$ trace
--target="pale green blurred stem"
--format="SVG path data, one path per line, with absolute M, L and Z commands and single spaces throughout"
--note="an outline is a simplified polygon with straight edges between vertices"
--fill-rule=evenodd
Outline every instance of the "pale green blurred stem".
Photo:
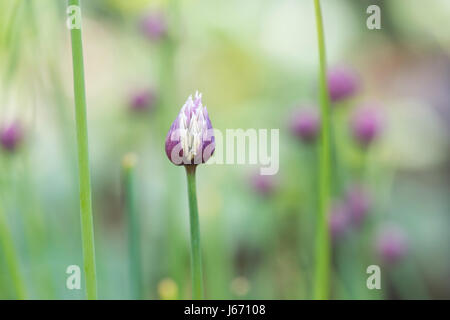
M 77 142 L 78 161 L 80 192 L 80 206 L 81 218 L 82 240 L 84 268 L 86 281 L 86 290 L 88 299 L 97 299 L 96 267 L 95 262 L 94 232 L 92 211 L 91 188 L 89 163 L 88 136 L 86 109 L 86 104 L 84 72 L 81 26 L 79 29 L 75 28 L 71 28 L 71 36 L 74 86 L 75 107 Z M 69 6 L 80 6 L 80 0 L 69 0 Z
M 330 145 L 330 101 L 328 93 L 326 74 L 326 58 L 323 25 L 320 4 L 320 0 L 314 0 L 318 41 L 320 70 L 319 75 L 319 90 L 321 117 L 321 127 L 319 153 L 319 204 L 317 221 L 316 242 L 316 257 L 314 295 L 314 299 L 327 299 L 329 296 L 330 268 L 330 245 L 327 216 L 329 207 L 331 172 Z
M 15 251 L 12 236 L 9 230 L 6 225 L 6 218 L 2 209 L 0 207 L 0 246 L 5 258 L 6 263 L 9 269 L 9 274 L 14 286 L 16 292 L 17 298 L 22 300 L 26 298 L 26 292 L 24 282 L 21 274 L 20 273 L 18 258 Z
M 136 204 L 135 183 L 134 181 L 135 177 L 135 162 L 132 158 L 129 162 L 126 157 L 123 165 L 124 177 L 124 188 L 125 198 L 126 214 L 128 222 L 129 267 L 130 277 L 133 299 L 141 299 L 143 294 L 142 282 L 141 257 L 140 228 L 140 221 Z
M 190 223 L 191 245 L 191 258 L 193 299 L 203 299 L 203 289 L 202 266 L 201 257 L 200 234 L 197 199 L 196 188 L 196 165 L 185 165 L 186 170 L 188 189 L 188 194 L 190 214 Z

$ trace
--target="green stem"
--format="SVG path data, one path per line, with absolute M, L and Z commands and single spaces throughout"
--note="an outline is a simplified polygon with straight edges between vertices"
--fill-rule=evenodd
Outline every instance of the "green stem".
M 330 117 L 329 113 L 330 107 L 330 102 L 328 92 L 326 74 L 326 59 L 323 26 L 320 4 L 320 0 L 314 0 L 318 40 L 319 56 L 320 63 L 319 84 L 321 119 L 322 123 L 320 137 L 319 162 L 319 202 L 316 237 L 316 265 L 314 295 L 315 299 L 327 299 L 329 295 L 330 261 L 330 248 L 327 215 L 329 207 L 330 187 L 331 178 L 330 141 Z
M 7 265 L 9 269 L 9 273 L 17 294 L 17 298 L 22 300 L 26 299 L 25 287 L 23 279 L 20 273 L 18 258 L 15 251 L 12 236 L 9 230 L 6 226 L 6 218 L 2 209 L 0 207 L 0 245 L 4 254 Z
M 124 174 L 124 182 L 125 204 L 127 213 L 128 225 L 129 258 L 129 268 L 132 291 L 133 299 L 141 299 L 143 291 L 142 284 L 141 260 L 140 227 L 140 223 L 137 210 L 135 189 L 134 186 L 136 158 L 134 154 L 130 154 L 125 156 L 123 164 Z
M 79 28 L 71 28 L 72 59 L 73 63 L 74 94 L 75 100 L 76 131 L 77 135 L 77 144 L 80 192 L 80 207 L 83 255 L 84 267 L 86 282 L 87 299 L 97 299 L 96 267 L 95 262 L 94 232 L 92 211 L 91 188 L 89 162 L 88 139 L 86 108 L 85 83 L 84 78 L 83 50 L 82 45 L 81 27 Z M 80 0 L 69 0 L 69 6 L 76 6 L 80 8 Z M 76 14 L 76 11 L 70 11 L 69 15 Z M 80 16 L 75 18 L 81 19 L 81 11 Z
M 196 165 L 185 165 L 187 176 L 188 192 L 190 215 L 191 250 L 192 285 L 193 289 L 193 299 L 203 299 L 203 289 L 202 266 L 201 258 L 200 237 L 200 233 L 197 202 L 196 187 L 195 177 Z

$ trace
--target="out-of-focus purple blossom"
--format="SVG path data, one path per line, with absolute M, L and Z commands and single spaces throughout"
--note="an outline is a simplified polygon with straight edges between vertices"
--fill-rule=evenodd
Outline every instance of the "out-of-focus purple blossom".
M 260 175 L 259 172 L 255 172 L 250 178 L 250 183 L 255 192 L 263 196 L 267 196 L 272 195 L 276 188 L 276 183 L 275 179 L 273 175 Z
M 349 230 L 350 224 L 350 218 L 349 214 L 348 209 L 345 204 L 341 203 L 336 203 L 332 208 L 329 214 L 328 221 L 330 231 L 333 239 L 336 240 L 341 237 Z
M 361 146 L 366 147 L 381 133 L 382 123 L 379 111 L 372 105 L 366 105 L 357 109 L 353 115 L 351 121 L 351 125 L 352 133 L 354 138 Z
M 22 129 L 19 123 L 17 122 L 12 122 L 10 123 L 5 125 L 1 127 L 0 132 L 0 141 L 3 148 L 5 150 L 9 152 L 12 152 L 16 150 L 22 138 L 23 134 Z
M 142 18 L 140 26 L 142 31 L 149 39 L 153 41 L 157 41 L 161 39 L 167 35 L 168 30 L 167 21 L 166 17 L 163 12 L 153 12 L 149 13 L 143 18 Z
M 371 205 L 371 199 L 369 194 L 363 186 L 359 185 L 353 185 L 348 191 L 346 195 L 346 203 L 350 216 L 351 221 L 353 225 L 357 226 L 361 225 L 361 224 L 368 213 L 370 209 Z
M 292 116 L 290 122 L 290 128 L 292 133 L 303 141 L 307 143 L 311 143 L 315 141 L 318 135 L 320 127 L 320 118 L 317 109 L 311 108 L 305 108 L 295 112 Z
M 352 96 L 356 93 L 359 88 L 359 78 L 355 72 L 352 69 L 344 67 L 336 67 L 329 70 L 327 77 L 328 84 L 328 88 L 331 101 L 335 102 L 343 100 Z
M 188 165 L 205 163 L 212 155 L 215 149 L 215 138 L 211 122 L 206 108 L 202 104 L 202 95 L 197 91 L 193 100 L 191 95 L 181 109 L 177 117 L 172 124 L 166 137 L 165 146 L 166 154 L 170 161 L 176 165 Z
M 387 225 L 380 230 L 377 236 L 376 241 L 376 249 L 379 256 L 380 256 L 384 263 L 391 264 L 395 263 L 403 258 L 406 254 L 408 250 L 408 240 L 405 232 L 399 227 L 395 225 Z
M 138 90 L 132 93 L 130 97 L 129 105 L 131 110 L 136 111 L 144 111 L 150 109 L 154 106 L 156 100 L 156 96 L 154 91 L 150 89 L 141 89 L 143 90 Z

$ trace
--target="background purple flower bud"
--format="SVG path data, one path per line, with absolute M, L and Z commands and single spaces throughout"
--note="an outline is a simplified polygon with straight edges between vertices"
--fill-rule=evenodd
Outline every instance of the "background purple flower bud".
M 354 95 L 357 91 L 359 87 L 359 79 L 355 72 L 349 68 L 341 67 L 336 67 L 329 70 L 327 77 L 328 83 L 328 88 L 331 101 L 336 102 L 350 97 Z
M 379 232 L 377 236 L 376 243 L 376 249 L 378 254 L 383 261 L 388 264 L 392 264 L 397 262 L 405 256 L 408 250 L 408 241 L 407 237 L 405 233 L 400 227 L 392 225 L 384 226 Z
M 302 141 L 310 143 L 315 141 L 318 135 L 320 127 L 320 118 L 317 109 L 311 108 L 307 108 L 296 111 L 292 116 L 290 126 L 291 131 L 295 136 L 300 138 Z
M 202 95 L 197 91 L 193 100 L 191 95 L 181 109 L 179 114 L 172 124 L 166 137 L 165 146 L 166 154 L 170 161 L 176 165 L 198 164 L 205 163 L 211 157 L 214 152 L 215 146 L 215 139 L 211 122 L 206 108 L 202 104 Z
M 369 145 L 379 134 L 381 129 L 381 121 L 379 113 L 374 106 L 367 105 L 360 108 L 356 110 L 352 117 L 351 121 L 351 125 L 352 133 L 354 138 L 361 146 L 365 147 Z
M 250 183 L 255 192 L 263 196 L 268 196 L 274 193 L 274 192 L 276 188 L 276 182 L 273 175 L 261 175 L 257 172 L 250 176 Z
M 153 90 L 149 89 L 141 89 L 143 90 L 134 91 L 130 97 L 129 105 L 131 110 L 136 111 L 142 111 L 147 110 L 153 107 L 155 103 L 156 99 L 156 96 Z
M 371 203 L 371 199 L 369 194 L 366 189 L 359 185 L 353 185 L 348 191 L 346 195 L 346 204 L 348 208 L 352 224 L 359 226 L 363 221 L 370 209 Z
M 12 152 L 16 149 L 22 138 L 23 133 L 20 124 L 17 122 L 13 122 L 3 126 L 0 130 L 0 141 L 3 148 L 4 149 L 10 152 Z
M 346 233 L 349 228 L 350 223 L 350 219 L 348 209 L 345 205 L 341 203 L 336 203 L 332 208 L 328 217 L 329 229 L 333 239 L 337 239 Z
M 144 17 L 141 21 L 141 30 L 149 39 L 153 41 L 157 41 L 166 36 L 168 31 L 167 20 L 165 15 L 161 12 L 151 12 Z

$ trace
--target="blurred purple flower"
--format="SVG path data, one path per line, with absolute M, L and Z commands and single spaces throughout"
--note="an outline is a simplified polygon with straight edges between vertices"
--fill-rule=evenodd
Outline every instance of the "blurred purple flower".
M 12 122 L 8 124 L 3 126 L 0 130 L 0 141 L 2 146 L 4 150 L 11 152 L 12 152 L 16 149 L 22 138 L 23 134 L 22 129 L 19 123 L 17 122 Z
M 161 39 L 167 35 L 168 30 L 167 21 L 166 17 L 163 12 L 157 11 L 159 12 L 152 12 L 148 14 L 142 19 L 140 24 L 142 32 L 152 41 L 157 41 Z
M 353 185 L 348 191 L 346 195 L 346 204 L 348 208 L 350 216 L 351 221 L 353 225 L 357 226 L 361 225 L 361 224 L 368 213 L 370 209 L 371 203 L 371 199 L 369 194 L 365 188 L 359 185 Z
M 352 117 L 351 122 L 352 133 L 355 139 L 361 146 L 366 147 L 378 136 L 381 130 L 381 124 L 382 124 L 379 112 L 378 112 L 374 106 L 370 105 L 366 105 L 357 109 Z
M 400 227 L 393 225 L 389 225 L 382 228 L 379 232 L 376 239 L 376 249 L 378 254 L 385 263 L 390 264 L 395 263 L 401 259 L 405 256 L 408 250 L 408 241 L 407 237 L 405 233 Z
M 166 137 L 165 146 L 166 154 L 170 161 L 176 165 L 200 164 L 206 162 L 212 155 L 215 149 L 215 138 L 211 122 L 206 108 L 202 104 L 202 95 L 197 91 L 193 100 L 191 95 L 181 109 L 177 117 L 172 124 Z
M 276 188 L 276 182 L 273 175 L 261 175 L 257 172 L 250 176 L 250 183 L 255 192 L 263 196 L 267 196 L 273 194 Z
M 291 118 L 290 127 L 291 131 L 295 136 L 300 138 L 303 142 L 311 143 L 315 141 L 318 135 L 320 127 L 320 118 L 317 109 L 313 108 L 305 108 L 295 112 Z
M 327 77 L 328 83 L 328 88 L 330 96 L 331 101 L 335 102 L 343 100 L 352 96 L 356 93 L 359 87 L 359 79 L 355 72 L 349 68 L 343 67 L 336 67 L 329 70 Z
M 136 111 L 142 111 L 147 110 L 153 107 L 155 103 L 156 99 L 156 96 L 154 91 L 150 89 L 141 89 L 143 90 L 138 90 L 132 93 L 130 97 L 129 104 L 131 110 Z
M 350 224 L 350 218 L 349 214 L 348 209 L 343 203 L 338 203 L 332 206 L 328 219 L 329 229 L 332 236 L 332 239 L 336 240 L 342 236 L 348 231 Z

